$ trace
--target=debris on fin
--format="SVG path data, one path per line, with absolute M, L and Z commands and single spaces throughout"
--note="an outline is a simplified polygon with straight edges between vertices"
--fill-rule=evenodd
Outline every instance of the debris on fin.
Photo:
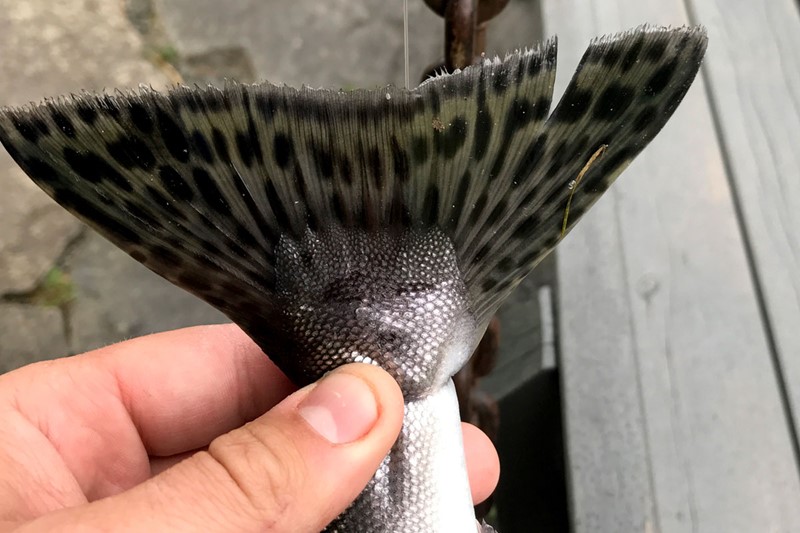
M 567 231 L 665 124 L 695 78 L 707 42 L 702 28 L 642 28 L 596 40 L 588 48 L 560 104 L 549 118 L 556 63 L 555 38 L 539 47 L 475 65 L 457 73 L 434 77 L 413 90 L 392 88 L 349 92 L 228 83 L 223 89 L 177 87 L 164 95 L 148 89 L 111 95 L 84 94 L 0 112 L 0 140 L 18 164 L 49 195 L 147 267 L 217 307 L 246 329 L 271 356 L 283 350 L 276 293 L 275 251 L 281 239 L 334 227 L 370 232 L 438 227 L 450 238 L 469 294 L 470 313 L 483 324 L 510 291 L 559 241 L 571 182 L 600 145 L 608 145 L 606 154 L 588 169 L 571 201 Z

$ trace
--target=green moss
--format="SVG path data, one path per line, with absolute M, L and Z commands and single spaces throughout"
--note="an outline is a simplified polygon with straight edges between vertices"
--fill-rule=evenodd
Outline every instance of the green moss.
M 32 291 L 28 296 L 28 300 L 31 304 L 54 307 L 62 307 L 75 299 L 75 288 L 68 274 L 57 267 L 53 267 L 45 276 L 39 286 Z
M 159 58 L 164 61 L 171 64 L 175 64 L 179 58 L 179 54 L 177 50 L 174 46 L 170 45 L 164 45 L 157 48 L 156 52 Z

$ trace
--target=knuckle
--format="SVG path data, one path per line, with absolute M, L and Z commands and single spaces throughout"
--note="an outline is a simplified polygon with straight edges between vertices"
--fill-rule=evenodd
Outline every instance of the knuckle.
M 289 436 L 273 425 L 267 429 L 256 428 L 253 424 L 247 424 L 243 428 L 213 441 L 208 448 L 208 453 L 224 470 L 226 476 L 234 484 L 247 513 L 260 522 L 268 521 L 273 525 L 291 517 L 297 497 L 303 489 L 305 464 L 303 459 Z

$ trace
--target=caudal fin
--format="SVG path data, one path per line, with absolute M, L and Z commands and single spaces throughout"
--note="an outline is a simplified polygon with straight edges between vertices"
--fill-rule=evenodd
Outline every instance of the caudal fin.
M 707 41 L 702 28 L 642 28 L 591 43 L 560 104 L 549 118 L 556 59 L 556 41 L 431 79 L 412 91 L 393 88 L 350 92 L 229 84 L 224 89 L 179 87 L 164 95 L 148 89 L 113 95 L 79 95 L 0 112 L 0 140 L 19 165 L 54 199 L 149 268 L 214 305 L 249 330 L 268 351 L 276 341 L 275 250 L 282 235 L 294 237 L 331 227 L 358 228 L 363 231 L 437 226 L 451 239 L 476 318 L 483 322 L 509 292 L 561 238 L 566 204 L 570 202 L 568 230 L 666 123 L 696 75 Z M 570 186 L 593 153 L 605 144 L 607 153 L 590 167 L 574 191 Z

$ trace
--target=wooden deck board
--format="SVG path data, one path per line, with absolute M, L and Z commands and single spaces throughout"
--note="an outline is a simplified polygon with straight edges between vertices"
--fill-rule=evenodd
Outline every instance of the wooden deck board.
M 703 79 L 699 78 L 670 123 L 558 250 L 561 362 L 572 514 L 575 531 L 697 531 L 701 532 L 800 531 L 800 483 L 789 429 L 766 336 Z M 559 35 L 559 85 L 562 89 L 591 36 L 630 28 L 644 22 L 679 25 L 688 21 L 681 1 L 625 0 L 589 4 L 575 0 L 544 0 L 545 33 Z M 713 28 L 708 62 L 730 60 L 716 54 Z
M 694 17 L 707 26 L 714 37 L 713 55 L 705 71 L 723 146 L 740 208 L 756 274 L 763 296 L 765 313 L 785 382 L 796 428 L 800 428 L 800 13 L 794 0 L 771 0 L 767 2 L 734 1 L 723 4 L 707 0 L 693 0 L 691 4 Z

